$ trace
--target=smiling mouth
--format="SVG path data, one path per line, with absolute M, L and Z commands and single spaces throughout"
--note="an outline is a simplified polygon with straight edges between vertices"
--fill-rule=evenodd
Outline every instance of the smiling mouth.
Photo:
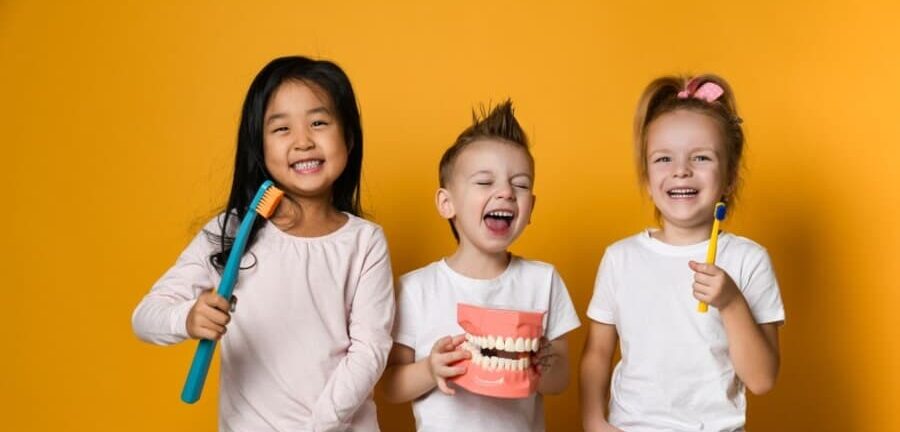
M 316 159 L 311 160 L 305 160 L 296 162 L 290 165 L 291 169 L 295 171 L 295 172 L 304 173 L 316 171 L 318 169 L 324 164 L 325 160 Z
M 491 231 L 498 232 L 503 232 L 509 229 L 515 217 L 515 213 L 507 210 L 495 210 L 487 213 L 483 218 L 484 222 Z
M 699 192 L 697 189 L 689 188 L 676 188 L 666 191 L 667 195 L 671 198 L 678 199 L 692 198 L 697 196 Z

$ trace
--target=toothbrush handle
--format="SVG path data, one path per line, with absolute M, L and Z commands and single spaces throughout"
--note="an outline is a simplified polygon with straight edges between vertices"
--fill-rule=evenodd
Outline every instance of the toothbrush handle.
M 182 401 L 186 403 L 193 404 L 200 398 L 208 372 L 216 345 L 216 341 L 204 339 L 199 341 L 181 396 Z

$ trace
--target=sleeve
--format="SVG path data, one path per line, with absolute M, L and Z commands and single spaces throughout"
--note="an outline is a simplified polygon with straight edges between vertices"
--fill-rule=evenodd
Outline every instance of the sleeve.
M 574 306 L 567 289 L 559 273 L 554 269 L 552 270 L 550 296 L 550 308 L 546 322 L 545 337 L 552 341 L 579 327 L 581 324 Z
M 313 409 L 312 418 L 314 431 L 345 431 L 350 429 L 353 416 L 357 410 L 370 396 L 386 365 L 388 355 L 392 345 L 391 332 L 395 308 L 393 288 L 393 278 L 388 250 L 384 235 L 380 228 L 374 234 L 368 251 L 365 256 L 357 287 L 351 305 L 348 326 L 350 345 L 346 354 L 329 378 Z
M 754 254 L 752 259 L 747 261 L 748 272 L 746 272 L 746 281 L 741 285 L 741 290 L 749 306 L 755 321 L 760 324 L 767 323 L 780 322 L 785 320 L 785 312 L 778 283 L 768 254 L 765 249 L 760 249 L 760 254 Z
M 189 337 L 186 328 L 186 320 L 189 311 L 202 291 L 215 288 L 216 284 L 210 275 L 214 272 L 208 259 L 213 247 L 207 236 L 205 227 L 192 241 L 179 257 L 176 262 L 152 287 L 150 292 L 143 298 L 134 311 L 132 317 L 132 329 L 140 339 L 153 344 L 168 345 L 180 342 Z
M 394 342 L 404 345 L 415 350 L 416 346 L 416 334 L 415 329 L 416 323 L 421 323 L 418 319 L 418 311 L 420 310 L 416 305 L 408 278 L 401 278 L 398 288 L 398 299 L 396 320 L 393 331 Z
M 587 310 L 587 316 L 592 320 L 602 323 L 616 325 L 616 306 L 614 294 L 613 271 L 613 257 L 608 248 L 600 263 L 595 281 L 594 292 Z

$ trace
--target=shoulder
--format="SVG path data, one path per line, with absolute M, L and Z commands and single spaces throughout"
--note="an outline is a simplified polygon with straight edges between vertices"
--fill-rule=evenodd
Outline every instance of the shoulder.
M 408 287 L 419 287 L 428 285 L 428 282 L 434 279 L 440 270 L 441 261 L 435 261 L 423 267 L 413 270 L 402 275 L 399 279 L 401 286 Z
M 604 259 L 619 257 L 626 255 L 631 252 L 644 248 L 645 241 L 644 237 L 648 237 L 648 232 L 645 230 L 628 237 L 621 239 L 607 246 L 604 253 Z
M 725 233 L 724 235 L 728 241 L 728 248 L 732 254 L 738 255 L 748 261 L 757 262 L 759 261 L 768 260 L 768 252 L 765 247 L 754 241 L 748 238 L 730 233 Z

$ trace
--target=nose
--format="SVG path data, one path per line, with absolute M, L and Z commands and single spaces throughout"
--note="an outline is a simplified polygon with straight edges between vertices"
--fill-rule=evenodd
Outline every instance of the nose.
M 680 161 L 675 164 L 673 171 L 673 177 L 678 178 L 687 178 L 692 176 L 692 171 L 690 165 L 687 161 Z
M 498 199 L 509 200 L 515 201 L 516 197 L 515 193 L 513 189 L 513 185 L 507 182 L 500 182 L 498 188 L 495 193 L 495 197 Z
M 308 134 L 302 134 L 298 135 L 294 143 L 293 148 L 300 151 L 307 151 L 315 148 L 316 144 Z

